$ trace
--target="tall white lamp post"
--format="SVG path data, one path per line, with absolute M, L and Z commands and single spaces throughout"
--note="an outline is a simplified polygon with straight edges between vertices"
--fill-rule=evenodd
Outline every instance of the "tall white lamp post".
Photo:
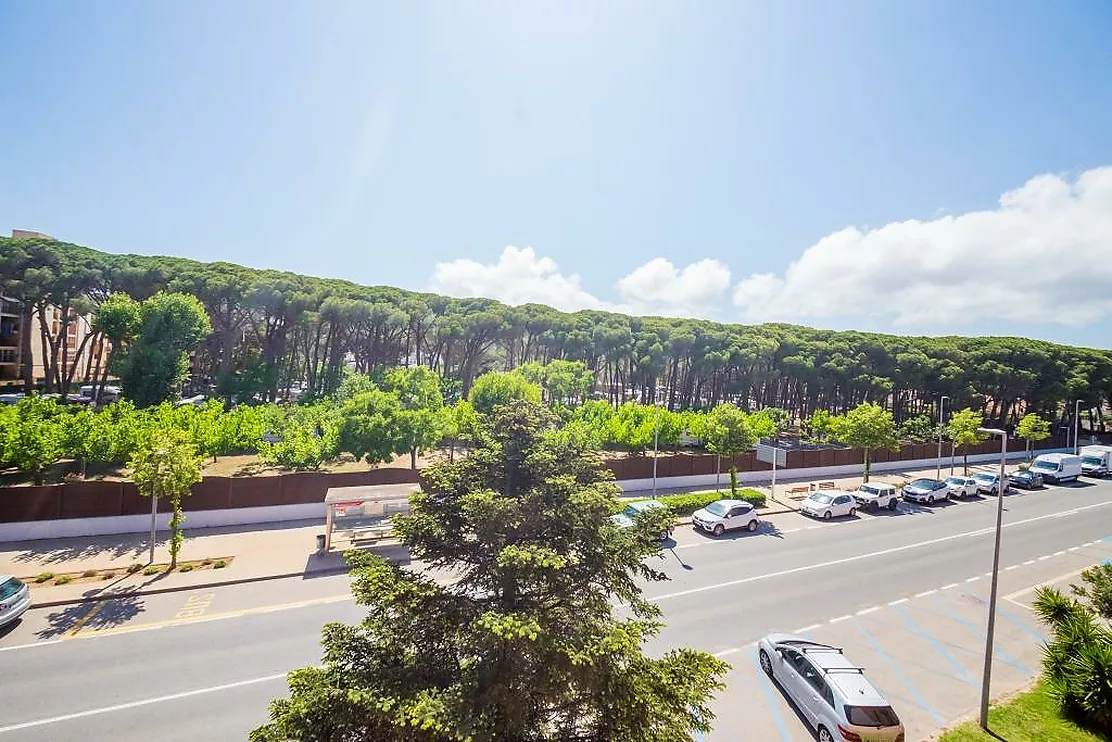
M 984 665 L 982 682 L 979 724 L 983 730 L 988 730 L 988 711 L 990 692 L 991 667 L 993 652 L 994 630 L 997 598 L 1002 522 L 1002 509 L 1004 493 L 1007 485 L 1006 473 L 1007 435 L 1006 431 L 995 428 L 978 428 L 979 432 L 1001 437 L 1001 454 L 999 474 L 994 546 L 989 605 Z

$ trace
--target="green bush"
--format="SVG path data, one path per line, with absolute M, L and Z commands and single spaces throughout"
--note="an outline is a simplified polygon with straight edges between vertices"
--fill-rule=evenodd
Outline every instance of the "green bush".
M 54 582 L 55 585 L 63 585 L 69 583 L 73 578 L 68 575 L 61 575 L 56 578 Z
M 35 583 L 41 584 L 47 582 L 55 577 L 54 573 L 50 572 L 43 572 L 35 577 Z
M 83 571 L 81 576 L 84 578 L 94 577 L 98 574 L 97 570 L 92 569 Z
M 215 569 L 220 569 L 224 568 L 228 565 L 225 560 L 218 560 L 213 563 L 212 568 Z
M 133 563 L 128 566 L 126 570 L 128 574 L 133 574 L 141 570 L 144 567 L 138 563 Z
M 163 571 L 163 567 L 156 565 L 151 565 L 142 570 L 142 574 L 148 576 L 152 575 L 157 574 Z
M 717 500 L 731 498 L 729 491 L 725 490 L 720 492 L 711 491 L 659 496 L 657 499 L 668 507 L 676 517 L 688 516 L 696 511 Z M 738 499 L 744 500 L 751 503 L 758 508 L 766 503 L 766 495 L 756 490 L 748 488 L 738 489 Z
M 179 572 L 189 572 L 194 569 L 194 565 L 186 563 L 177 568 Z

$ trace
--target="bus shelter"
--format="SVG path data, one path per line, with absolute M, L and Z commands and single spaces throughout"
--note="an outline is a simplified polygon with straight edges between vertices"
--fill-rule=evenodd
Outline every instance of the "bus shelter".
M 416 484 L 395 484 L 340 487 L 329 488 L 325 494 L 326 523 L 324 551 L 331 551 L 334 544 L 343 548 L 352 548 L 368 542 L 374 542 L 390 536 L 393 531 L 389 519 L 393 514 L 409 512 L 409 496 L 420 489 Z

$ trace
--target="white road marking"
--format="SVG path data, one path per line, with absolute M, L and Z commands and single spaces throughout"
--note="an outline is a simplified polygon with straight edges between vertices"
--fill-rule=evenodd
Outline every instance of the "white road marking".
M 1036 560 L 1032 559 L 1033 560 L 1028 560 L 1023 563 L 1024 566 L 1034 564 Z
M 830 567 L 919 548 L 966 537 L 970 532 L 962 532 L 937 538 L 841 558 L 821 562 L 778 571 L 674 592 L 648 598 L 650 600 L 656 602 L 750 583 L 814 570 L 819 567 Z M 1042 515 L 1005 524 L 1001 527 L 1007 528 L 1045 520 L 1052 516 Z M 1079 508 L 1079 511 L 1112 505 L 1112 500 Z
M 1079 550 L 1080 547 L 1075 547 L 1070 547 L 1067 551 L 1071 552 L 1075 552 Z
M 1005 568 L 1005 571 L 1008 571 L 1016 569 L 1020 566 L 1018 565 L 1010 565 Z
M 821 627 L 821 624 L 816 623 L 799 629 L 791 633 L 800 634 L 815 630 Z
M 0 734 L 32 728 L 135 708 L 170 701 L 177 700 L 210 693 L 214 693 L 285 678 L 288 674 L 284 672 L 271 675 L 220 685 L 135 701 L 53 717 L 47 718 L 0 727 Z
M 937 588 L 916 594 L 915 598 L 920 598 L 928 596 L 938 592 Z
M 1046 560 L 1051 558 L 1051 556 L 1049 555 L 1046 555 L 1038 557 L 1038 561 L 1041 561 Z
M 909 602 L 909 598 L 905 597 L 889 602 L 888 605 L 890 606 L 894 606 Z
M 952 589 L 958 587 L 958 583 L 951 583 L 947 585 L 946 585 L 939 589 L 943 590 L 947 590 Z
M 722 650 L 713 654 L 714 657 L 722 657 L 739 652 L 754 646 L 758 643 L 754 641 L 742 646 Z
M 21 649 L 41 647 L 64 642 L 66 640 L 60 639 L 49 640 L 20 645 L 16 645 L 5 647 L 0 647 L 0 652 L 12 651 Z
M 1058 551 L 1053 554 L 1053 556 L 1060 556 L 1064 554 L 1065 552 L 1063 549 L 1062 551 Z
M 880 606 L 873 606 L 868 608 L 860 610 L 855 614 L 858 616 L 866 615 L 880 610 Z
M 832 624 L 848 620 L 852 618 L 852 616 L 847 614 L 847 615 L 836 617 L 828 620 Z
M 966 579 L 965 583 L 970 583 L 975 582 L 981 578 L 977 576 L 975 576 L 970 578 Z

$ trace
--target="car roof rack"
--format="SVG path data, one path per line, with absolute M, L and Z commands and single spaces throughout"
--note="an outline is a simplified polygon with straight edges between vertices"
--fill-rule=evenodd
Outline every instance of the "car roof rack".
M 864 674 L 864 669 L 859 667 L 835 667 L 831 668 L 823 668 L 824 674 L 829 674 L 838 672 L 847 673 L 853 673 Z
M 798 648 L 805 654 L 809 651 L 833 651 L 844 654 L 843 648 L 835 646 L 822 644 L 812 642 L 805 645 L 800 645 Z

